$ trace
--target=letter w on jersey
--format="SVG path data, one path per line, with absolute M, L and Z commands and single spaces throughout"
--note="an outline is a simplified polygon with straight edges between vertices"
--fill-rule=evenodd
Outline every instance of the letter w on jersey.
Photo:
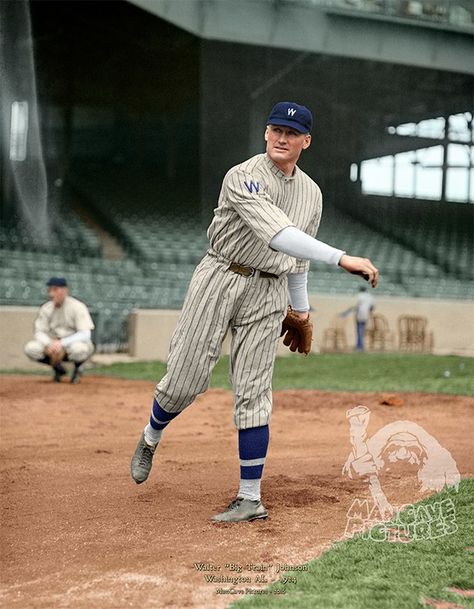
M 249 192 L 251 193 L 255 190 L 256 193 L 260 192 L 259 191 L 260 186 L 259 182 L 254 182 L 252 179 L 248 184 L 247 181 L 244 181 L 244 184 Z

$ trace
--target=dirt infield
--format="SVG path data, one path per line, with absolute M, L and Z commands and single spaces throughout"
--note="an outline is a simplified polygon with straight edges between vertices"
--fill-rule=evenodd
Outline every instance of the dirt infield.
M 229 564 L 297 564 L 315 557 L 344 534 L 347 512 L 354 498 L 368 497 L 365 482 L 348 480 L 340 471 L 351 449 L 346 410 L 360 403 L 371 409 L 369 435 L 390 422 L 405 418 L 422 426 L 452 453 L 462 476 L 474 476 L 474 465 L 471 452 L 472 399 L 457 396 L 403 393 L 403 406 L 384 405 L 380 394 L 285 391 L 275 393 L 271 446 L 262 487 L 264 500 L 271 516 L 266 520 L 236 525 L 214 525 L 207 519 L 231 500 L 238 485 L 237 438 L 232 422 L 232 394 L 223 390 L 211 390 L 171 424 L 159 448 L 150 481 L 137 487 L 129 477 L 129 460 L 151 404 L 153 383 L 86 376 L 80 385 L 54 384 L 44 377 L 1 377 L 1 414 L 1 607 L 53 609 L 67 607 L 86 609 L 223 607 L 236 598 L 216 593 L 219 584 L 205 582 L 205 574 L 194 567 L 197 562 L 210 563 L 222 569 L 216 575 L 231 575 Z M 383 486 L 389 499 L 403 503 L 415 500 L 403 471 L 397 469 L 384 475 Z M 267 578 L 277 577 L 274 569 Z

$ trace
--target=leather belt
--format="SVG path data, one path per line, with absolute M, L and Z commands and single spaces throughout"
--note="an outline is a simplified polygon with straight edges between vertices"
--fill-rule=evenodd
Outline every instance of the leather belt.
M 232 262 L 228 268 L 233 272 L 239 274 L 246 277 L 250 277 L 254 275 L 258 271 L 260 277 L 267 278 L 278 278 L 278 275 L 256 269 L 252 267 L 243 265 L 235 262 Z

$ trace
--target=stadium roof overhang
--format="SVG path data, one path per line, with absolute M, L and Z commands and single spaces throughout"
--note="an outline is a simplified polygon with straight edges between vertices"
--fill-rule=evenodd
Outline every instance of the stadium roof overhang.
M 380 61 L 470 74 L 474 74 L 474 28 L 459 28 L 406 19 L 386 18 L 356 11 L 339 10 L 310 2 L 282 0 L 130 0 L 128 1 L 204 39 L 244 43 L 317 53 Z

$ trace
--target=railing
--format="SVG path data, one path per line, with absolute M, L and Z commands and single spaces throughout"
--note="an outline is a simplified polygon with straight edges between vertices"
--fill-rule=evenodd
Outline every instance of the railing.
M 474 2 L 470 0 L 289 0 L 299 4 L 324 6 L 330 8 L 360 12 L 392 18 L 412 20 L 447 26 L 450 28 L 463 30 L 474 33 Z

